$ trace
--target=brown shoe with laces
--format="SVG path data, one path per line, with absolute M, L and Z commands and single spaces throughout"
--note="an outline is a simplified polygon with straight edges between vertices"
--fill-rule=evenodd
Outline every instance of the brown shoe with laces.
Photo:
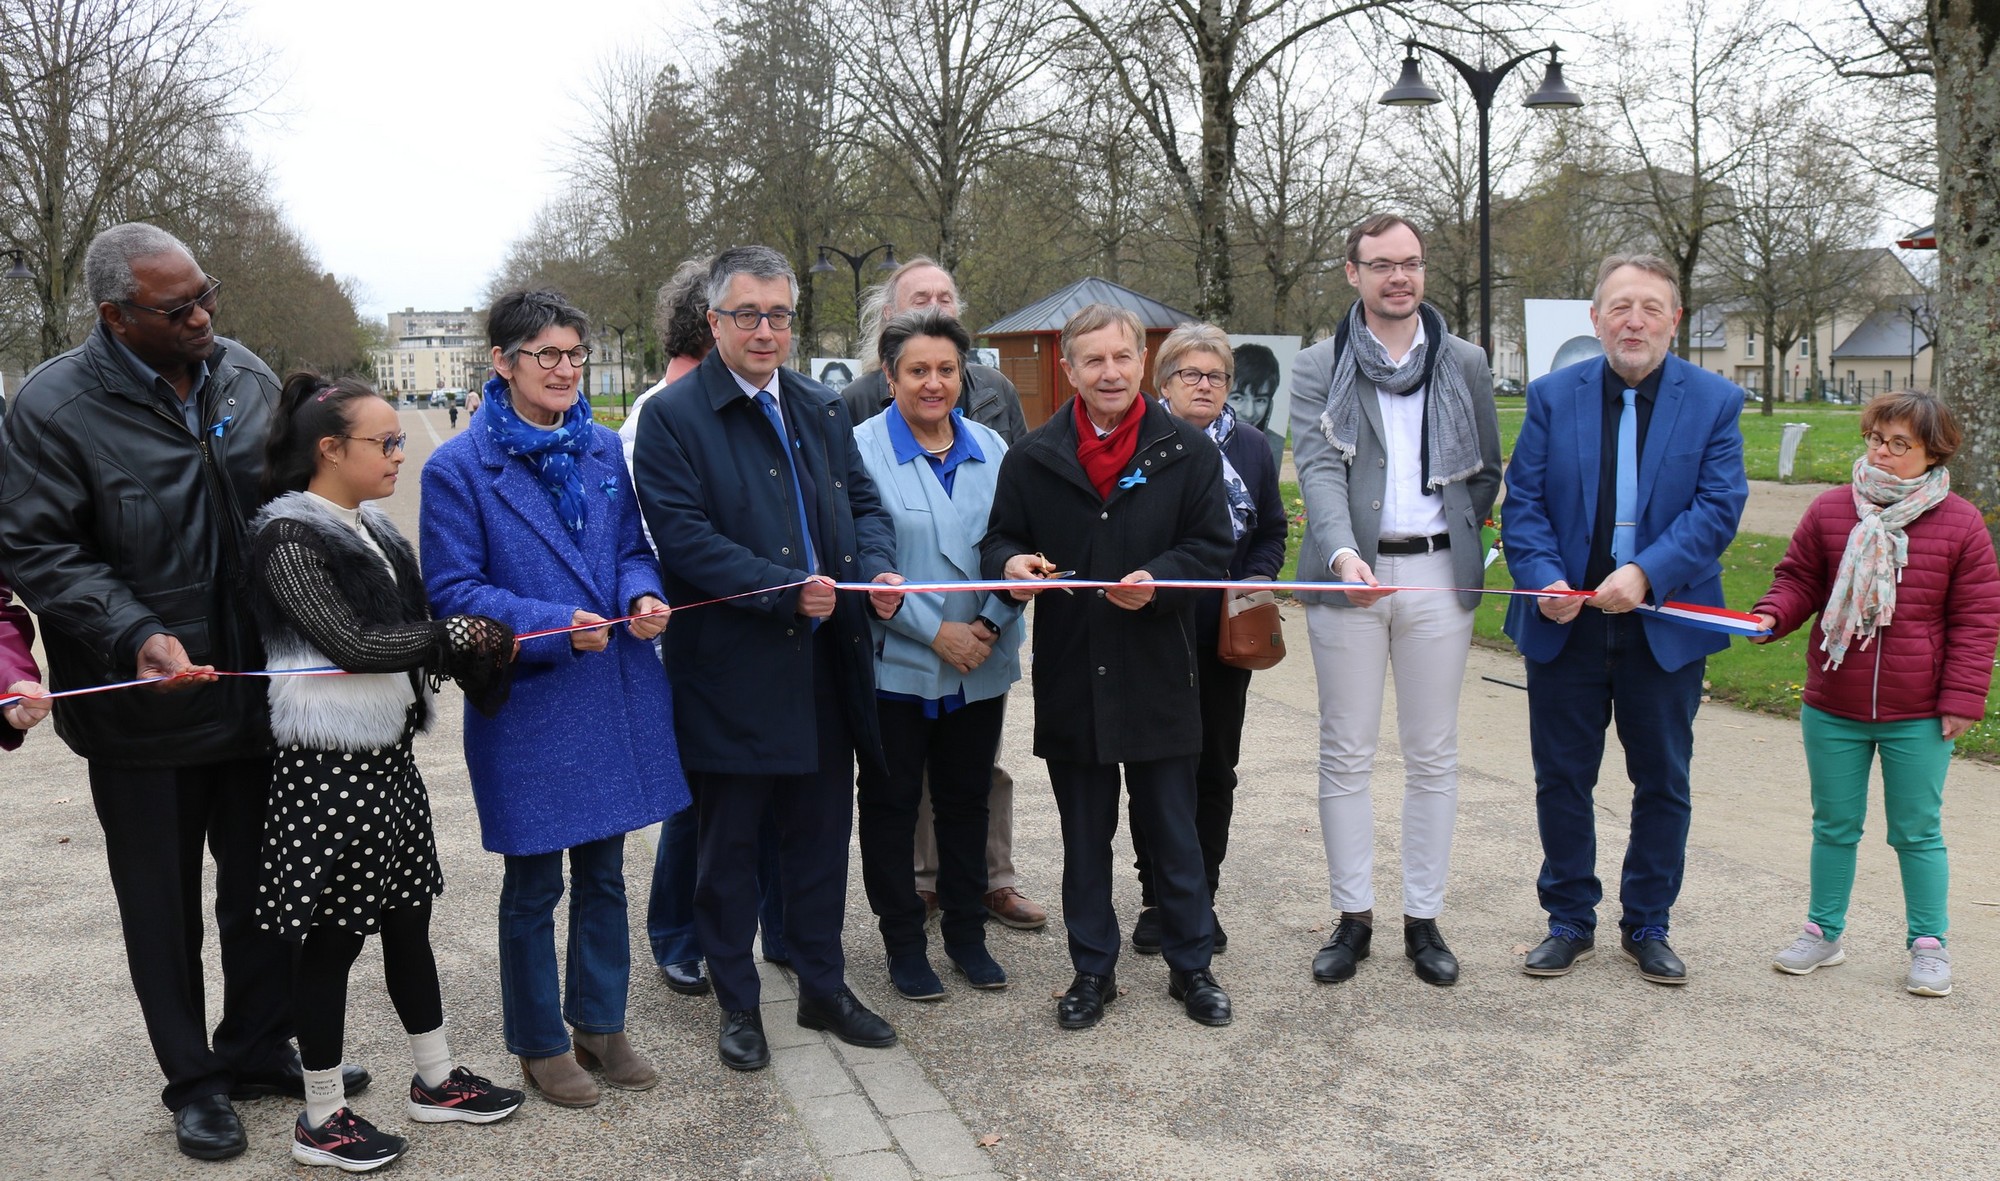
M 1049 919 L 1046 910 L 1022 894 L 1017 888 L 1009 886 L 992 890 L 984 895 L 983 902 L 990 916 L 1007 927 L 1023 930 L 1034 930 L 1043 927 Z

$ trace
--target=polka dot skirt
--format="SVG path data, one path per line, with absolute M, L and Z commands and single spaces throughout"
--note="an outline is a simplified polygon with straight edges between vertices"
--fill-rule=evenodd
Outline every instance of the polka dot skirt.
M 276 760 L 263 849 L 263 870 L 257 907 L 259 926 L 300 942 L 312 925 L 331 926 L 362 934 L 377 932 L 381 910 L 414 906 L 443 893 L 443 878 L 436 852 L 428 798 L 411 750 L 408 733 L 395 745 L 362 752 L 331 751 L 293 745 L 281 748 Z

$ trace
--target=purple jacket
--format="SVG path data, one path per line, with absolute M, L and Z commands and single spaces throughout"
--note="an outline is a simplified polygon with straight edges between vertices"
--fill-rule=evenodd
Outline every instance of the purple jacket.
M 34 625 L 26 609 L 16 602 L 5 581 L 0 581 L 0 694 L 15 682 L 23 680 L 40 680 L 40 674 L 31 652 L 34 635 Z M 0 721 L 0 749 L 13 749 L 21 744 L 23 733 Z

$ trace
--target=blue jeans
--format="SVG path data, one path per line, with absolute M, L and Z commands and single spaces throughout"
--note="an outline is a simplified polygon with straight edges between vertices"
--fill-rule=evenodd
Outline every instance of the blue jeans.
M 1537 891 L 1550 921 L 1592 934 L 1603 889 L 1596 872 L 1596 841 L 1593 797 L 1602 762 L 1606 729 L 1615 719 L 1633 791 L 1629 840 L 1621 878 L 1622 928 L 1666 927 L 1682 883 L 1691 810 L 1689 775 L 1693 719 L 1699 706 L 1705 661 L 1698 659 L 1672 672 L 1662 669 L 1653 656 L 1636 615 L 1609 616 L 1587 607 L 1570 626 L 1575 629 L 1557 658 L 1547 663 L 1527 662 L 1531 749 L 1536 777 L 1536 809 L 1544 855 Z
M 696 932 L 693 900 L 697 865 L 697 809 L 691 806 L 669 817 L 663 825 L 657 852 L 647 916 L 647 930 L 655 963 L 661 966 L 700 960 L 704 955 Z M 788 959 L 784 935 L 784 915 L 775 820 L 767 816 L 760 832 L 758 853 L 759 913 L 765 959 Z
M 628 925 L 623 868 L 623 833 L 568 849 L 570 904 L 566 980 L 560 1004 L 553 913 L 564 892 L 563 851 L 527 856 L 506 856 L 498 916 L 504 1039 L 510 1053 L 529 1058 L 553 1057 L 569 1051 L 571 1043 L 565 1023 L 583 1033 L 614 1033 L 624 1030 L 630 965 Z

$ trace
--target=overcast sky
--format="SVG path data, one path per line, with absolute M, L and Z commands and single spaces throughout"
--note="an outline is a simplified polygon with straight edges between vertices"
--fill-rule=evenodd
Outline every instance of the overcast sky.
M 243 34 L 269 51 L 273 100 L 248 129 L 251 146 L 270 164 L 276 198 L 330 271 L 362 283 L 362 312 L 372 316 L 406 307 L 452 309 L 475 304 L 509 242 L 525 231 L 537 207 L 561 189 L 563 148 L 580 118 L 576 98 L 591 67 L 618 46 L 661 42 L 664 23 L 695 0 L 348 0 L 326 4 L 281 0 L 239 0 Z

